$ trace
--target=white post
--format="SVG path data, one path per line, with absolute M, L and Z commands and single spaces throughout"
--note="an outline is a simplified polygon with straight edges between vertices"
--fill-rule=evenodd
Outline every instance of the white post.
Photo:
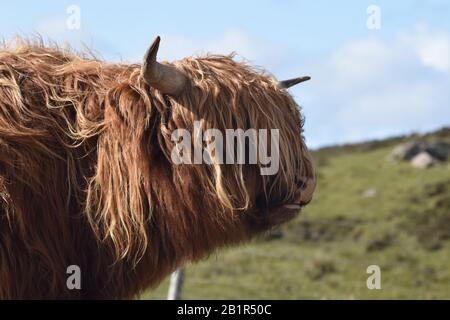
M 181 298 L 182 288 L 184 280 L 184 268 L 181 268 L 173 272 L 171 276 L 168 294 L 167 300 L 180 300 Z

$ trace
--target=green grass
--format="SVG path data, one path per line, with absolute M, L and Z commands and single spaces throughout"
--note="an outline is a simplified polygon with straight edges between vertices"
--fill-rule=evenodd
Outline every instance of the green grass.
M 183 298 L 188 299 L 407 299 L 450 299 L 450 163 L 446 163 L 426 170 L 415 169 L 406 163 L 393 163 L 388 160 L 389 153 L 396 144 L 409 138 L 396 138 L 388 140 L 357 145 L 328 148 L 316 151 L 314 155 L 318 166 L 319 184 L 314 200 L 298 218 L 281 228 L 283 236 L 277 239 L 261 238 L 245 246 L 221 251 L 199 263 L 187 267 Z M 369 290 L 366 286 L 366 268 L 373 263 L 381 268 L 381 290 Z M 142 299 L 165 299 L 168 285 L 167 279 L 156 289 L 144 293 Z M 421 138 L 432 139 L 437 136 L 450 139 L 449 131 L 444 130 Z M 373 197 L 362 197 L 363 192 L 369 189 L 377 190 Z

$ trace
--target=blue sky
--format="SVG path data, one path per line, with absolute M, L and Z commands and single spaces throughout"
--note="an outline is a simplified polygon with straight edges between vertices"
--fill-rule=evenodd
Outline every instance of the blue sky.
M 305 134 L 308 144 L 315 147 L 337 143 L 351 142 L 413 132 L 421 132 L 450 125 L 450 2 L 445 0 L 363 1 L 359 0 L 327 1 L 262 0 L 258 1 L 80 1 L 43 0 L 36 2 L 20 1 L 0 3 L 0 35 L 8 40 L 19 34 L 27 36 L 37 33 L 62 44 L 66 42 L 79 49 L 83 44 L 93 49 L 105 59 L 138 62 L 155 35 L 162 35 L 161 58 L 171 60 L 194 54 L 209 52 L 226 54 L 234 51 L 254 64 L 263 67 L 280 79 L 301 75 L 311 75 L 313 80 L 291 90 L 306 115 Z M 381 30 L 368 29 L 366 23 L 369 16 L 366 10 L 372 3 L 381 9 Z M 74 30 L 67 29 L 67 8 L 71 5 L 79 6 L 81 14 L 80 29 Z

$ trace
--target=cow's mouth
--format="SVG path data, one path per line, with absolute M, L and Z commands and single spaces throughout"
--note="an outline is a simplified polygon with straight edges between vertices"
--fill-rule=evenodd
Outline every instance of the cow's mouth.
M 282 206 L 285 208 L 289 210 L 301 210 L 304 206 L 304 205 L 299 203 L 295 203 L 293 204 L 289 204 Z
M 277 226 L 295 218 L 299 214 L 300 214 L 304 206 L 303 204 L 299 203 L 293 203 L 291 204 L 286 204 L 278 207 L 270 208 L 267 214 L 266 219 L 269 224 L 273 227 Z

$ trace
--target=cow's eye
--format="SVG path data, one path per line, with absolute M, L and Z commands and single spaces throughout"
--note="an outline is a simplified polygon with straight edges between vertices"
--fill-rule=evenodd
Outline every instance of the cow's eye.
M 163 95 L 165 103 L 167 107 L 168 108 L 172 108 L 172 107 L 169 96 L 165 94 Z

